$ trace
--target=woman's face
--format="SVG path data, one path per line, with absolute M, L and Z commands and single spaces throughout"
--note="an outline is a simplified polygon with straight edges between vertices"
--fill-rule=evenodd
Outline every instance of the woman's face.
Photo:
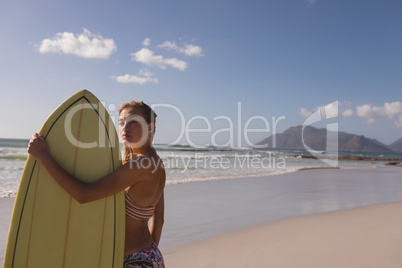
M 148 138 L 148 125 L 137 108 L 126 108 L 120 113 L 119 118 L 119 133 L 122 140 L 125 145 L 135 148 L 136 147 L 140 147 L 145 144 Z

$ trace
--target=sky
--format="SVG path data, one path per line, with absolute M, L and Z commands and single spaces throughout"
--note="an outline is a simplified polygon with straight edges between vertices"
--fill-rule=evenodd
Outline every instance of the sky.
M 255 143 L 275 133 L 280 133 L 292 126 L 303 125 L 321 107 L 333 107 L 336 102 L 336 117 L 322 116 L 321 121 L 311 125 L 324 128 L 330 123 L 336 123 L 339 130 L 368 137 L 389 144 L 402 137 L 402 2 L 398 0 L 249 0 L 173 0 L 169 1 L 135 0 L 95 1 L 6 0 L 0 2 L 0 90 L 1 96 L 0 115 L 0 138 L 28 138 L 39 129 L 52 111 L 69 96 L 82 89 L 89 89 L 107 107 L 113 119 L 118 117 L 116 107 L 125 101 L 139 99 L 153 106 L 158 115 L 155 143 L 228 146 L 240 147 Z

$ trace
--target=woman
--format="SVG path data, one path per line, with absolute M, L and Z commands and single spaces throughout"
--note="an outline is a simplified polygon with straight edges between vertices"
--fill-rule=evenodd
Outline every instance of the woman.
M 161 160 L 152 145 L 152 141 L 155 130 L 155 121 L 156 115 L 150 107 L 141 101 L 124 102 L 119 108 L 119 133 L 125 147 L 125 153 L 122 166 L 115 171 L 94 183 L 87 185 L 78 180 L 59 166 L 49 153 L 49 147 L 43 137 L 37 134 L 33 135 L 28 147 L 28 153 L 43 165 L 58 184 L 74 198 L 81 203 L 89 202 L 106 197 L 124 190 L 126 197 L 126 224 L 125 247 L 124 267 L 164 267 L 163 258 L 157 246 L 161 236 L 164 217 L 164 201 L 165 171 Z M 147 221 L 152 218 L 149 228 Z

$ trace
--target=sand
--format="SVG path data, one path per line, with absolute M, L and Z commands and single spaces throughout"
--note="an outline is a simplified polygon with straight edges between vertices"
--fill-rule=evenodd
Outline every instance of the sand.
M 402 202 L 366 207 L 311 216 L 307 216 L 278 221 L 219 236 L 165 251 L 164 255 L 166 266 L 178 268 L 183 267 L 242 267 L 309 268 L 315 267 L 320 268 L 398 268 L 402 267 Z
M 2 265 L 3 263 L 4 255 L 7 239 L 10 221 L 13 207 L 15 198 L 0 198 L 0 264 Z
M 167 193 L 174 194 L 175 198 L 169 201 L 167 222 L 174 224 L 166 229 L 162 241 L 168 240 L 169 246 L 162 247 L 167 267 L 229 267 L 324 268 L 338 267 L 347 268 L 385 268 L 402 267 L 402 203 L 394 201 L 402 201 L 402 171 L 397 168 L 377 168 L 373 169 L 311 170 L 266 178 L 256 178 L 188 185 L 173 188 Z M 186 242 L 178 246 L 173 245 L 184 241 Z M 174 213 L 169 209 L 177 209 Z M 176 239 L 174 244 L 169 241 Z

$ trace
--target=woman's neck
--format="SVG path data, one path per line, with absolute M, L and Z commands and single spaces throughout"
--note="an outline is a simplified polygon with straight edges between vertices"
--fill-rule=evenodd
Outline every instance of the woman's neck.
M 131 150 L 134 155 L 141 156 L 150 156 L 154 154 L 155 150 L 152 146 L 142 146 L 144 147 L 136 148 L 131 148 Z

